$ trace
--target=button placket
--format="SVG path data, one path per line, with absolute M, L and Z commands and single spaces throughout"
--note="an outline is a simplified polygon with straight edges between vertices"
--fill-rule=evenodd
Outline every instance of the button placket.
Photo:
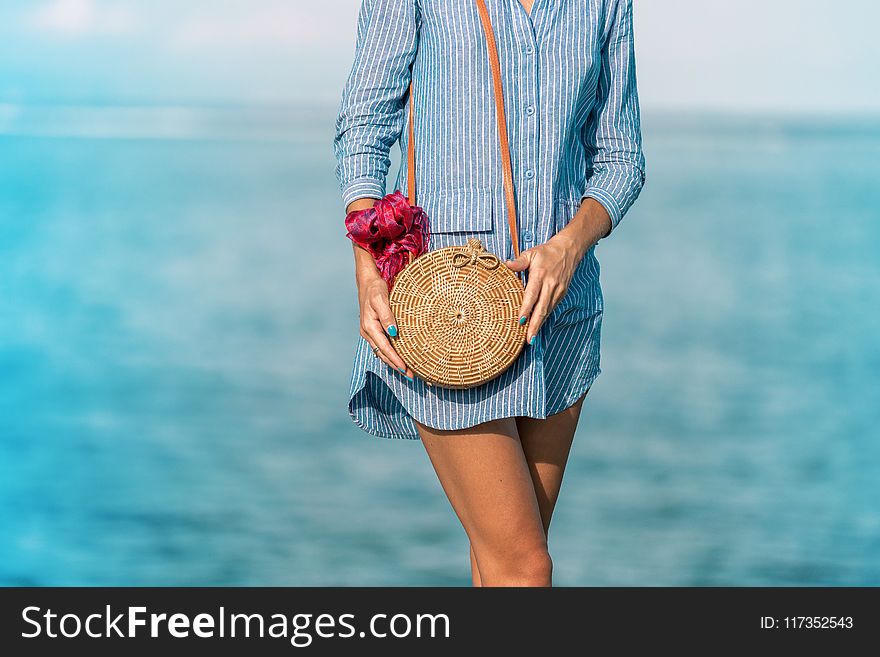
M 537 175 L 539 136 L 538 131 L 537 92 L 537 44 L 533 20 L 520 5 L 513 10 L 514 19 L 521 22 L 519 29 L 512 30 L 511 37 L 515 40 L 522 40 L 519 51 L 525 54 L 521 56 L 522 88 L 521 109 L 524 115 L 521 123 L 523 134 L 520 141 L 524 146 L 519 159 L 521 178 L 519 224 L 520 236 L 524 248 L 530 248 L 535 240 L 536 232 L 538 189 L 536 185 Z M 518 4 L 520 0 L 512 0 Z
M 525 118 L 524 122 L 526 150 L 523 164 L 525 168 L 523 174 L 525 178 L 523 207 L 529 210 L 523 213 L 523 229 L 522 238 L 526 248 L 530 248 L 535 240 L 536 205 L 537 201 L 536 171 L 538 152 L 538 124 L 536 107 L 537 97 L 537 86 L 536 63 L 534 57 L 527 57 L 526 61 L 525 92 L 524 107 Z

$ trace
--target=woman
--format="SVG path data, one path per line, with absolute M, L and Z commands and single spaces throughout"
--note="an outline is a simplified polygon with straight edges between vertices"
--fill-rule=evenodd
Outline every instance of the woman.
M 488 251 L 507 258 L 506 266 L 527 276 L 520 321 L 527 324 L 527 345 L 514 364 L 497 378 L 472 389 L 454 390 L 425 385 L 394 350 L 395 320 L 389 307 L 388 290 L 369 251 L 354 245 L 361 328 L 351 383 L 350 414 L 359 427 L 377 436 L 421 439 L 444 490 L 469 537 L 473 585 L 550 586 L 553 572 L 546 537 L 584 398 L 599 372 L 599 343 L 603 304 L 594 245 L 616 227 L 641 190 L 644 179 L 632 29 L 632 0 L 533 0 L 470 0 L 364 0 L 359 15 L 355 62 L 342 95 L 335 140 L 337 172 L 347 212 L 367 208 L 384 195 L 390 148 L 398 139 L 405 154 L 408 140 L 407 106 L 413 101 L 418 202 L 430 218 L 431 249 L 463 244 L 470 235 L 479 237 Z M 505 208 L 487 39 L 480 22 L 478 5 L 485 1 L 501 61 L 503 94 L 512 161 L 521 254 L 514 261 Z M 407 189 L 406 165 L 397 174 L 396 189 Z

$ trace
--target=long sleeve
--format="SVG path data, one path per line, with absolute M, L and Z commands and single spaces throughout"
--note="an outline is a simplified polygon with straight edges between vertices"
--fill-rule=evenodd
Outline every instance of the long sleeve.
M 592 197 L 601 203 L 609 213 L 613 231 L 641 191 L 645 178 L 645 160 L 642 148 L 633 33 L 632 0 L 618 0 L 610 17 L 611 23 L 606 42 L 603 48 L 600 74 L 597 89 L 597 102 L 585 132 L 585 140 L 591 169 L 584 197 Z
M 403 126 L 405 100 L 411 75 L 411 66 L 417 50 L 418 34 L 415 0 L 363 0 L 359 13 L 354 63 L 343 90 L 333 145 L 337 160 L 336 173 L 345 206 L 357 199 L 368 197 L 381 198 L 385 193 L 385 181 L 391 161 L 389 155 L 391 146 L 399 139 Z

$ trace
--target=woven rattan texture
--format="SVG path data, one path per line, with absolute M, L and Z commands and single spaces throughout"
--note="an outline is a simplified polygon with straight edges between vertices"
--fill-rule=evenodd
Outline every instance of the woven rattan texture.
M 524 294 L 521 280 L 494 255 L 485 251 L 477 238 L 471 238 L 465 245 L 447 247 L 430 251 L 416 258 L 396 276 L 390 297 L 391 308 L 397 322 L 398 334 L 392 345 L 411 369 L 428 383 L 449 388 L 467 388 L 491 380 L 503 372 L 521 352 L 525 344 L 526 328 L 518 323 L 518 314 Z

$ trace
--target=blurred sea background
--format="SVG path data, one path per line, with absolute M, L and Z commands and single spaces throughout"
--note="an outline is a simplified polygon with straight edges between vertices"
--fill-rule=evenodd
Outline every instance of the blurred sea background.
M 294 98 L 285 103 L 253 93 L 252 103 L 138 101 L 116 102 L 102 94 L 29 94 L 0 87 L 0 585 L 469 585 L 466 539 L 419 442 L 371 437 L 353 424 L 347 413 L 348 384 L 358 328 L 350 243 L 345 238 L 332 147 L 337 92 L 347 70 L 350 47 L 322 99 Z M 597 248 L 606 303 L 601 375 L 586 401 L 550 536 L 557 585 L 880 585 L 880 112 L 792 112 L 780 107 L 723 112 L 694 103 L 686 110 L 642 109 L 648 184 L 616 233 Z M 107 26 L 99 39 L 117 34 L 98 3 L 55 2 L 43 14 Z M 338 2 L 353 23 L 357 2 Z M 34 80 L 58 65 L 33 65 Z M 653 98 L 649 65 L 642 98 Z M 92 90 L 113 86 L 96 73 Z

